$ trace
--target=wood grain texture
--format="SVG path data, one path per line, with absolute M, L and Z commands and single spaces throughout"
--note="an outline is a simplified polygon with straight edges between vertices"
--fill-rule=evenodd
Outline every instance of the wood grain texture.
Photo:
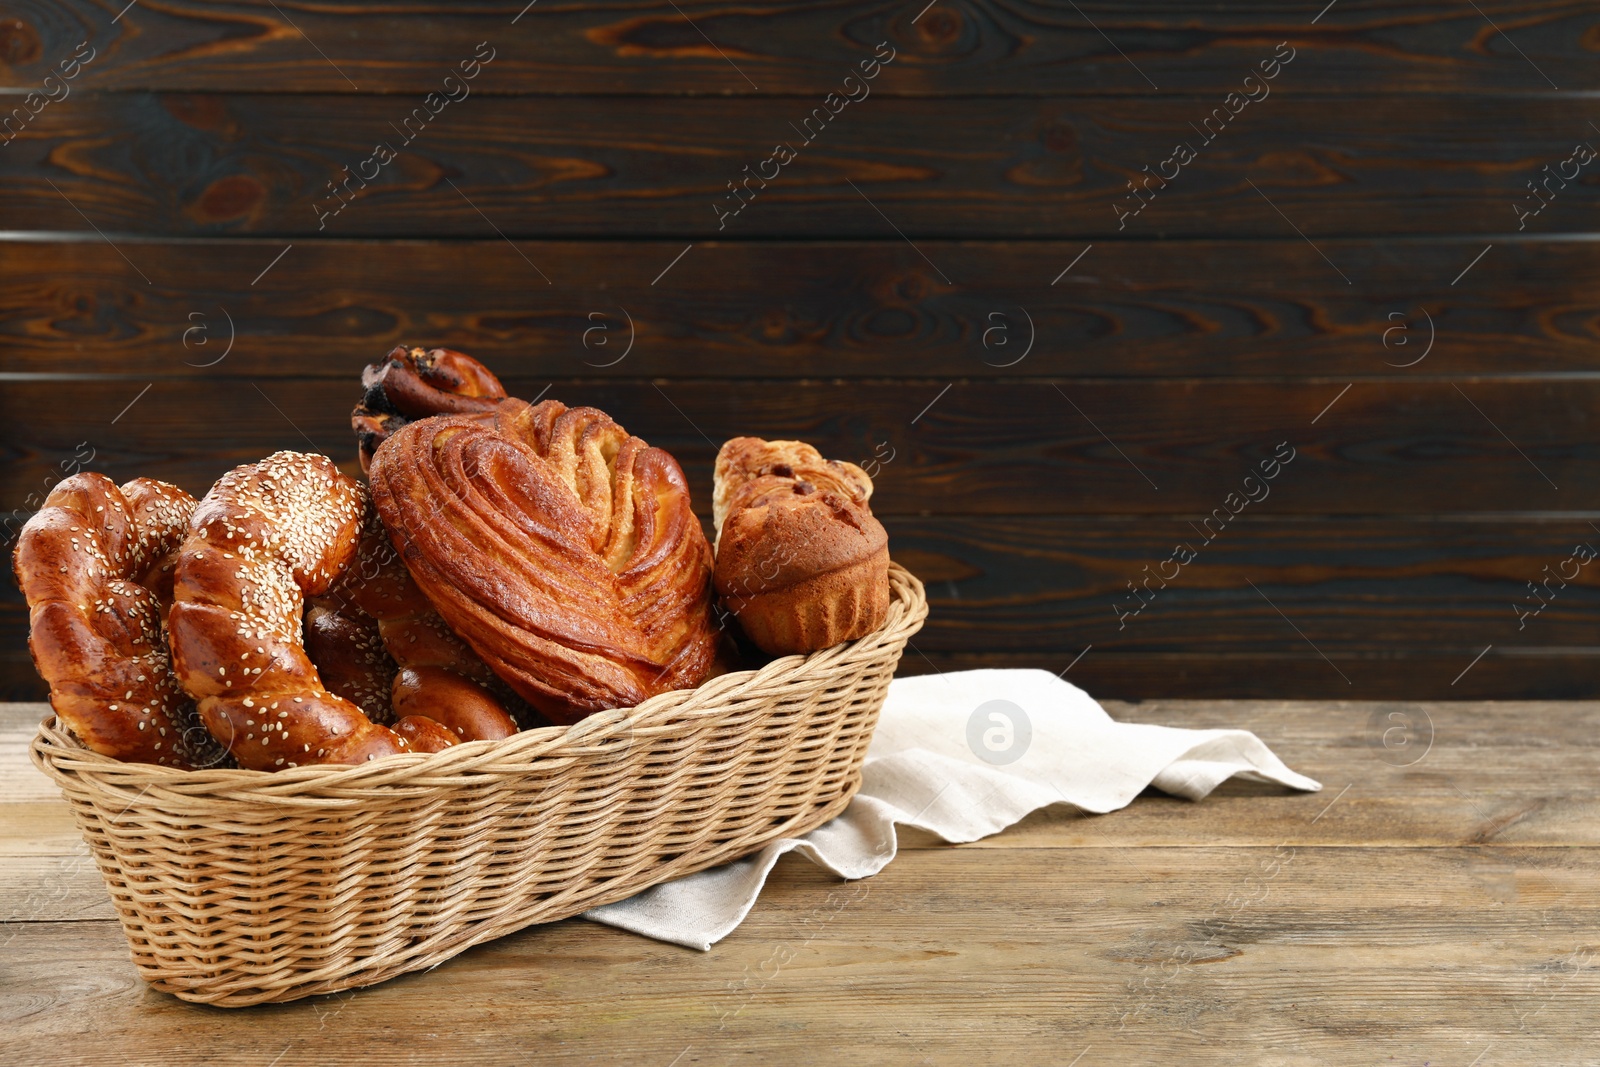
M 1517 232 L 1519 203 L 1542 204 L 1527 187 L 1595 135 L 1575 102 L 1559 98 L 1364 96 L 1342 106 L 1316 98 L 1268 97 L 1231 118 L 1209 144 L 1197 129 L 1214 108 L 1229 116 L 1219 97 L 1083 100 L 1018 97 L 937 100 L 867 99 L 845 108 L 807 144 L 799 126 L 821 99 L 572 98 L 555 106 L 537 98 L 477 96 L 430 112 L 417 97 L 85 92 L 38 114 L 0 153 L 0 229 L 69 230 L 181 235 L 388 236 L 536 236 L 893 238 L 897 229 L 910 237 L 1102 239 L 1116 235 L 1296 237 Z M 1580 169 L 1572 181 L 1548 187 L 1552 202 L 1527 222 L 1527 233 L 1546 236 L 1584 228 L 1593 218 L 1600 182 Z M 1129 186 L 1170 156 L 1181 141 L 1199 154 L 1133 218 L 1122 217 L 1142 203 Z M 782 142 L 799 154 L 767 185 L 729 190 Z M 385 165 L 375 162 L 380 144 L 399 154 Z M 1350 271 L 1330 263 L 1329 289 Z M 334 197 L 332 184 L 349 180 L 348 201 Z M 401 129 L 413 109 L 422 109 L 415 128 Z
M 1317 19 L 1318 6 L 1280 0 L 1235 7 L 1184 9 L 1181 20 L 1161 0 L 1089 0 L 1074 6 L 995 0 L 943 0 L 928 11 L 919 4 L 834 5 L 815 0 L 742 6 L 717 2 L 539 3 L 516 20 L 526 0 L 479 4 L 458 12 L 390 3 L 143 3 L 112 25 L 106 5 L 83 1 L 16 0 L 1 39 L 8 85 L 38 81 L 85 38 L 101 53 L 81 77 L 86 86 L 121 89 L 210 90 L 236 88 L 240 80 L 328 93 L 428 91 L 443 71 L 487 38 L 501 50 L 491 91 L 526 93 L 805 93 L 838 77 L 884 40 L 904 55 L 884 76 L 881 91 L 904 94 L 1106 93 L 1232 89 L 1274 43 L 1287 38 L 1310 59 L 1297 73 L 1296 90 L 1326 90 L 1367 83 L 1395 91 L 1544 91 L 1593 89 L 1597 20 L 1591 6 L 1578 0 L 1486 0 L 1474 7 L 1432 0 L 1395 4 L 1340 3 Z M 1492 32 L 1489 20 L 1512 36 Z
M 1308 646 L 1302 651 L 1247 651 L 1235 653 L 1122 653 L 1080 648 L 1019 653 L 996 651 L 950 653 L 922 651 L 920 644 L 903 659 L 899 673 L 908 676 L 940 671 L 986 668 L 1044 669 L 1106 699 L 1281 698 L 1300 700 L 1427 700 L 1442 697 L 1497 700 L 1592 699 L 1600 690 L 1600 660 L 1591 647 L 1485 647 L 1438 651 L 1392 650 L 1381 653 L 1336 650 L 1338 671 Z M 0 653 L 0 698 L 38 702 L 48 695 L 20 641 Z M 7 606 L 3 618 L 8 641 L 21 632 L 22 617 Z
M 1187 519 L 1166 517 L 1132 520 L 1043 517 L 889 519 L 894 556 L 925 580 L 933 610 L 916 646 L 928 652 L 958 653 L 983 647 L 1010 652 L 1076 650 L 1091 644 L 1107 652 L 1305 652 L 1307 638 L 1326 650 L 1399 653 L 1527 646 L 1600 646 L 1600 564 L 1582 564 L 1573 557 L 1578 544 L 1600 556 L 1600 536 L 1581 519 L 1509 522 L 1250 518 L 1247 513 L 1216 534 L 1209 543 Z M 1162 567 L 1180 543 L 1196 551 L 1193 563 Z M 1536 598 L 1526 586 L 1550 578 Z M 1568 559 L 1569 584 L 1556 573 Z
M 1321 796 L 1293 794 L 1271 785 L 1232 780 L 1201 804 L 1149 790 L 1133 806 L 1109 816 L 1084 817 L 1069 805 L 1042 809 L 1002 835 L 971 843 L 970 848 L 1102 848 L 1111 829 L 1119 847 L 1158 847 L 1310 845 L 1343 847 L 1600 846 L 1600 823 L 1593 818 L 1600 793 L 1600 705 L 1596 702 L 1160 700 L 1101 702 L 1114 720 L 1213 729 L 1238 728 L 1244 722 L 1288 764 L 1324 783 Z M 0 855 L 17 878 L 44 878 L 45 865 L 70 865 L 84 848 L 55 786 L 41 774 L 29 774 L 8 785 L 5 803 L 9 817 L 0 827 Z M 21 764 L 47 704 L 0 704 L 0 763 Z M 1306 808 L 1316 818 L 1263 820 L 1260 809 L 1263 796 Z M 900 846 L 917 849 L 945 847 L 930 835 L 906 829 Z M 99 878 L 90 865 L 67 881 L 98 890 Z M 54 922 L 75 918 L 71 912 L 48 909 L 34 918 Z M 1563 774 L 1550 774 L 1551 760 L 1559 759 Z M 1493 758 L 1493 775 L 1484 778 L 1486 761 Z
M 1129 700 L 1215 698 L 1225 699 L 1374 700 L 1486 699 L 1490 700 L 1591 699 L 1600 691 L 1600 659 L 1591 647 L 1488 646 L 1456 650 L 1391 650 L 1380 652 L 1335 650 L 1338 670 L 1308 645 L 1297 651 L 1242 651 L 1231 653 L 1127 653 L 1080 648 L 1054 652 L 1014 653 L 1007 652 L 909 653 L 900 666 L 903 675 L 992 667 L 1042 669 L 1073 682 L 1098 697 Z M 1211 620 L 1217 628 L 1232 624 L 1223 616 Z M 38 688 L 27 690 L 27 699 L 38 699 Z
M 1594 506 L 1584 487 L 1600 477 L 1600 457 L 1591 426 L 1600 386 L 1595 380 L 1395 381 L 1328 381 L 995 382 L 539 380 L 508 370 L 507 387 L 516 395 L 598 406 L 636 434 L 676 455 L 703 503 L 717 445 L 736 434 L 811 440 L 825 455 L 874 465 L 878 513 L 1204 515 L 1224 506 L 1251 473 L 1285 443 L 1296 455 L 1272 484 L 1267 511 L 1302 515 L 1581 511 Z M 88 466 L 121 480 L 145 474 L 202 494 L 225 470 L 282 448 L 320 451 L 349 466 L 355 461 L 347 414 L 360 394 L 354 380 L 367 352 L 348 359 L 349 380 L 319 379 L 36 380 L 8 382 L 0 399 L 0 499 L 22 507 L 29 492 L 51 485 L 85 441 L 95 452 Z
M 1131 378 L 1170 377 L 1592 373 L 1600 326 L 1600 257 L 1590 242 L 1536 240 L 1501 242 L 1473 266 L 1486 242 L 1464 239 L 1318 241 L 1355 283 L 1345 287 L 1304 241 L 1101 242 L 921 242 L 917 247 L 949 274 L 947 286 L 914 248 L 893 242 L 699 242 L 674 265 L 685 245 L 671 242 L 482 241 L 299 241 L 220 239 L 207 243 L 118 239 L 116 251 L 95 236 L 90 241 L 0 242 L 0 374 L 114 373 L 156 379 L 200 373 L 231 378 L 346 377 L 353 365 L 402 343 L 447 343 L 521 375 L 803 378 L 933 376 L 968 379 L 1034 376 Z
M 1291 518 L 1246 514 L 1205 544 L 1185 519 L 1163 516 L 1115 518 L 1055 516 L 885 516 L 894 557 L 924 580 L 933 610 L 902 664 L 902 673 L 990 665 L 1071 669 L 1070 679 L 1100 696 L 1161 697 L 1207 694 L 1345 698 L 1512 697 L 1554 692 L 1577 698 L 1600 692 L 1600 658 L 1582 651 L 1600 645 L 1600 564 L 1569 563 L 1578 545 L 1600 546 L 1600 536 L 1582 519 Z M 27 613 L 19 593 L 7 585 L 0 593 L 0 682 L 12 698 L 40 698 L 45 693 L 26 655 Z M 1193 545 L 1199 554 L 1164 589 L 1158 580 L 1130 591 L 1171 557 L 1175 542 Z M 1576 573 L 1565 586 L 1560 572 Z
M 0 78 L 11 124 L 0 137 L 0 518 L 0 546 L 77 454 L 119 478 L 148 473 L 202 491 L 222 470 L 286 446 L 351 458 L 345 420 L 358 367 L 398 342 L 450 343 L 489 360 L 521 392 L 597 404 L 680 457 L 703 497 L 715 444 L 738 432 L 797 437 L 880 469 L 876 505 L 934 594 L 934 617 L 903 670 L 999 663 L 1065 669 L 1098 692 L 1119 695 L 1590 696 L 1600 692 L 1594 598 L 1584 579 L 1520 631 L 1513 606 L 1592 519 L 1600 262 L 1591 234 L 1600 183 L 1592 163 L 1522 223 L 1530 188 L 1584 141 L 1600 144 L 1584 94 L 1599 89 L 1600 13 L 1588 0 L 1355 0 L 1175 6 L 1166 0 L 972 0 L 856 5 L 790 0 L 736 6 L 699 0 L 494 1 L 466 6 L 305 0 L 18 0 L 0 14 Z M 1299 450 L 1293 467 L 1135 619 L 1117 620 L 1139 581 L 1282 440 Z M 734 218 L 728 183 L 759 164 L 881 40 L 897 50 L 865 99 L 846 108 Z M 0 696 L 38 696 L 15 590 L 0 595 Z M 1212 142 L 1195 129 L 1282 40 L 1296 57 Z M 495 58 L 411 140 L 399 127 L 461 61 L 491 47 Z M 1200 152 L 1139 214 L 1127 183 L 1167 159 L 1180 139 Z M 369 158 L 380 139 L 400 154 L 342 208 L 328 183 Z M 96 52 L 56 103 L 29 97 L 82 43 Z
M 707 954 L 694 953 L 577 920 L 535 928 L 472 950 L 432 971 L 348 995 L 224 1014 L 150 992 L 135 976 L 117 925 L 100 917 L 91 873 L 74 864 L 62 806 L 41 801 L 17 743 L 38 708 L 0 707 L 0 853 L 7 960 L 0 1051 L 6 1063 L 328 1063 L 545 1062 L 812 1063 L 821 1044 L 835 1063 L 996 1061 L 1102 1064 L 1236 1063 L 1245 1058 L 1290 1065 L 1367 1062 L 1583 1063 L 1592 1051 L 1600 866 L 1591 816 L 1597 705 L 1182 703 L 1110 707 L 1114 717 L 1172 725 L 1252 728 L 1298 768 L 1323 777 L 1322 795 L 1290 795 L 1240 782 L 1197 804 L 1146 795 L 1121 812 L 1088 820 L 1054 808 L 983 842 L 953 848 L 918 839 L 877 877 L 843 884 L 794 856 L 780 862 L 747 922 Z M 1375 759 L 1368 726 L 1375 712 L 1429 714 L 1441 729 L 1428 759 L 1402 770 Z

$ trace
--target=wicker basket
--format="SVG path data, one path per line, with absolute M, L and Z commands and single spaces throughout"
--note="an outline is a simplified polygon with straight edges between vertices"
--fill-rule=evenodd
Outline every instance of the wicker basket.
M 862 761 L 900 654 L 927 614 L 922 586 L 908 571 L 891 564 L 892 603 L 885 627 L 867 637 L 803 657 L 792 656 L 561 728 L 531 730 L 502 741 L 466 743 L 440 753 L 396 756 L 353 767 L 304 767 L 273 773 L 239 770 L 186 771 L 117 761 L 88 751 L 49 718 L 30 748 L 34 762 L 60 785 L 106 881 L 142 977 L 182 999 L 230 1007 L 285 1001 L 367 985 L 438 964 L 477 943 L 623 899 L 655 884 L 738 858 L 779 837 L 803 834 L 841 812 L 859 786 Z

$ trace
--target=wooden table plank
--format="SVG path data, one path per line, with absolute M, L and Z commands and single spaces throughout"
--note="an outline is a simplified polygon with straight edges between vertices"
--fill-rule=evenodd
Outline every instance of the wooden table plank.
M 1466 649 L 1376 650 L 1343 654 L 1343 679 L 1310 647 L 1294 652 L 1185 653 L 1181 652 L 1100 653 L 1099 648 L 1030 653 L 979 652 L 918 654 L 901 661 L 901 675 L 982 668 L 1045 669 L 1105 698 L 1134 700 L 1207 698 L 1395 701 L 1427 701 L 1446 691 L 1465 700 L 1590 700 L 1600 691 L 1600 658 L 1592 648 L 1487 645 Z
M 1515 845 L 1521 847 L 1600 846 L 1600 703 L 1501 702 L 1477 703 L 1217 701 L 1151 701 L 1135 704 L 1106 701 L 1105 707 L 1116 720 L 1209 728 L 1251 728 L 1290 765 L 1324 783 L 1323 794 L 1298 794 L 1273 786 L 1238 781 L 1226 783 L 1201 805 L 1149 791 L 1138 803 L 1111 815 L 1085 819 L 1067 806 L 1041 811 L 1010 832 L 966 846 L 978 848 L 1184 847 L 1190 845 L 1254 847 L 1284 843 L 1333 847 Z M 3 802 L 9 818 L 0 829 L 0 858 L 26 860 L 30 870 L 75 853 L 77 838 L 53 785 L 30 767 Z M 21 748 L 46 706 L 3 703 L 0 753 Z M 933 842 L 914 835 L 908 847 L 934 847 Z M 17 765 L 9 753 L 0 767 Z
M 1550 788 L 1549 753 L 1524 753 L 1490 791 L 1479 786 L 1471 775 L 1475 765 L 1425 773 L 1374 770 L 1369 756 L 1358 769 L 1328 776 L 1324 795 L 1286 799 L 1279 791 L 1243 783 L 1225 787 L 1202 805 L 1154 793 L 1113 816 L 1085 818 L 1066 806 L 1037 812 L 1003 834 L 963 847 L 996 850 L 1214 847 L 1361 847 L 1374 848 L 1511 846 L 1526 849 L 1600 845 L 1600 795 L 1593 785 L 1562 794 Z M 4 805 L 7 822 L 0 839 L 0 922 L 115 918 L 95 867 L 62 804 Z M 946 847 L 929 835 L 907 830 L 901 847 L 912 850 Z M 1600 756 L 1572 762 L 1572 774 L 1596 781 Z M 1317 764 L 1300 761 L 1294 765 L 1313 769 Z
M 711 467 L 719 443 L 741 434 L 810 440 L 826 455 L 868 464 L 875 481 L 873 508 L 881 514 L 981 514 L 1176 515 L 1196 520 L 1226 506 L 1254 515 L 1398 515 L 1578 511 L 1592 504 L 1581 488 L 1600 480 L 1592 417 L 1600 404 L 1600 378 L 1517 377 L 1462 385 L 1433 377 L 1401 380 L 1066 380 L 1057 389 L 1033 381 L 749 381 L 529 378 L 512 369 L 503 376 L 511 394 L 598 406 L 636 434 L 674 454 L 703 502 L 711 484 Z M 282 448 L 316 449 L 353 469 L 355 447 L 348 414 L 361 392 L 355 378 L 368 353 L 350 356 L 351 380 L 285 379 L 253 385 L 239 380 L 188 378 L 151 383 L 137 378 L 10 381 L 0 391 L 0 453 L 12 458 L 0 472 L 0 494 L 18 500 L 75 457 L 118 480 L 154 476 L 202 494 L 224 471 Z M 1266 500 L 1247 506 L 1239 494 L 1270 491 L 1242 481 L 1263 463 L 1289 451 Z M 195 416 L 225 409 L 226 420 Z
M 1067 1062 L 1087 1046 L 1084 1063 L 1239 1062 L 1241 1042 L 1254 1062 L 1301 1064 L 1371 1062 L 1379 1051 L 1405 1062 L 1466 1063 L 1488 1048 L 1487 1063 L 1576 1062 L 1591 1052 L 1600 971 L 1591 966 L 1600 911 L 1600 863 L 1592 849 L 1567 855 L 1500 849 L 1488 856 L 1422 849 L 1188 849 L 1062 852 L 945 850 L 911 853 L 870 881 L 843 887 L 800 860 L 785 861 L 750 921 L 710 953 L 698 954 L 574 920 L 526 931 L 471 951 L 433 970 L 352 995 L 230 1013 L 181 1003 L 139 984 L 111 923 L 26 923 L 9 948 L 7 1024 L 0 1051 L 8 1063 L 38 1062 L 69 1048 L 76 1063 L 126 1062 L 130 1051 L 175 1063 L 289 1063 L 513 1061 L 649 1063 L 814 1062 L 818 1043 L 830 1048 L 829 1062 Z
M 422 93 L 437 89 L 443 76 L 487 38 L 499 49 L 485 91 L 547 93 L 708 93 L 732 95 L 810 92 L 842 77 L 880 41 L 889 41 L 906 59 L 880 76 L 880 92 L 914 94 L 1105 93 L 1234 89 L 1276 42 L 1288 37 L 1307 57 L 1295 71 L 1300 89 L 1341 89 L 1354 84 L 1381 85 L 1390 91 L 1549 91 L 1540 71 L 1565 89 L 1594 88 L 1592 58 L 1584 46 L 1594 28 L 1593 8 L 1582 0 L 1484 0 L 1475 7 L 1429 0 L 1404 6 L 1339 4 L 1316 19 L 1318 6 L 1287 0 L 1185 9 L 1181 21 L 1162 0 L 1085 0 L 1078 6 L 979 0 L 957 4 L 848 7 L 807 0 L 736 7 L 711 0 L 604 0 L 566 5 L 505 0 L 449 9 L 388 3 L 142 3 L 112 23 L 105 7 L 86 0 L 14 0 L 4 44 L 17 82 L 38 82 L 87 38 L 97 55 L 78 77 L 84 87 L 223 91 L 245 83 L 333 93 Z M 1516 32 L 1515 40 L 1483 39 L 1489 19 Z
M 864 99 L 806 137 L 798 131 L 815 108 L 827 117 L 821 94 L 780 100 L 572 97 L 561 100 L 476 95 L 433 116 L 418 97 L 231 94 L 189 96 L 84 92 L 41 112 L 0 152 L 0 230 L 102 231 L 108 234 L 330 236 L 593 237 L 720 238 L 925 238 L 1152 239 L 1174 235 L 1273 238 L 1426 234 L 1511 233 L 1541 204 L 1525 231 L 1543 237 L 1580 231 L 1593 220 L 1600 182 L 1571 180 L 1546 202 L 1522 184 L 1550 179 L 1591 132 L 1569 99 L 1556 94 L 1512 97 L 1405 97 L 1382 93 L 1346 98 L 1269 97 L 1233 117 L 1219 97 Z M 1191 164 L 1150 180 L 1182 142 Z M 1326 264 L 1329 290 L 1346 284 L 1347 267 Z M 769 162 L 779 141 L 790 146 L 787 167 Z M 1231 122 L 1213 119 L 1211 141 L 1196 131 L 1214 111 Z M 427 122 L 398 134 L 414 108 Z M 529 287 L 548 283 L 529 270 Z
M 1497 644 L 1479 659 L 1488 647 L 1418 650 L 1408 648 L 1341 653 L 1340 663 L 1349 683 L 1312 649 L 1227 653 L 1115 652 L 1081 647 L 1025 653 L 912 651 L 900 664 L 900 676 L 982 668 L 1044 669 L 1109 699 L 1288 698 L 1299 700 L 1427 700 L 1447 691 L 1468 700 L 1589 700 L 1600 691 L 1600 657 L 1594 648 L 1531 646 L 1504 647 Z M 38 701 L 47 694 L 24 647 L 0 649 L 0 700 Z M 1217 615 L 1210 625 L 1229 625 L 1226 615 Z
M 812 1063 L 823 1046 L 831 1063 L 1039 1062 L 1093 1064 L 1431 1062 L 1436 1064 L 1585 1063 L 1595 1050 L 1600 911 L 1600 704 L 1157 702 L 1107 707 L 1119 720 L 1252 728 L 1292 765 L 1326 782 L 1320 796 L 1231 782 L 1201 804 L 1147 795 L 1120 813 L 1087 819 L 1057 808 L 983 842 L 951 848 L 912 834 L 901 856 L 877 877 L 845 884 L 793 856 L 781 862 L 746 924 L 705 955 L 574 920 L 531 929 L 475 949 L 433 970 L 354 994 L 233 1012 L 188 1005 L 147 989 L 132 970 L 116 923 L 48 782 L 21 760 L 41 705 L 0 706 L 0 917 L 0 1007 L 0 1061 L 23 1064 L 436 1062 Z M 1434 744 L 1408 768 L 1372 737 L 1393 713 L 1419 732 L 1431 722 Z
M 397 344 L 447 344 L 526 377 L 617 376 L 794 378 L 1115 378 L 1430 375 L 1447 363 L 1452 376 L 1593 372 L 1592 322 L 1600 313 L 1600 259 L 1591 243 L 1527 238 L 1501 242 L 1452 285 L 1488 242 L 1474 238 L 1326 239 L 1317 244 L 1352 280 L 1344 286 L 1297 236 L 1273 240 L 1099 241 L 1086 253 L 1086 241 L 918 241 L 916 247 L 947 274 L 948 284 L 932 276 L 918 252 L 901 240 L 841 242 L 701 242 L 662 277 L 685 244 L 661 241 L 397 241 L 327 240 L 286 242 L 247 238 L 194 241 L 117 238 L 126 260 L 98 241 L 0 241 L 0 320 L 8 323 L 0 373 L 130 375 L 145 381 L 196 375 L 218 378 L 344 377 Z M 538 283 L 527 261 L 541 265 L 553 284 Z
M 1291 765 L 1323 781 L 1325 792 L 1308 796 L 1254 783 L 1228 782 L 1202 805 L 1151 792 L 1126 810 L 1087 820 L 1066 806 L 1041 811 L 1005 833 L 967 846 L 974 848 L 1050 848 L 1267 846 L 1374 847 L 1513 845 L 1520 847 L 1600 846 L 1600 704 L 1499 703 L 1475 704 L 1152 701 L 1139 704 L 1106 703 L 1119 720 L 1217 728 L 1255 722 L 1261 737 Z M 29 894 L 44 894 L 81 855 L 80 841 L 52 784 L 30 769 L 7 792 L 0 841 L 4 873 Z M 0 766 L 14 766 L 45 706 L 1 704 Z M 98 878 L 90 864 L 73 871 L 74 902 L 35 916 L 49 920 L 79 917 L 79 902 L 98 893 Z M 944 847 L 910 831 L 905 848 Z M 1561 775 L 1551 776 L 1551 761 L 1559 756 Z
M 1199 541 L 1184 519 L 1102 519 L 1053 516 L 884 516 L 894 558 L 924 581 L 932 610 L 912 655 L 960 654 L 989 640 L 1013 654 L 1078 652 L 1093 644 L 1093 656 L 1183 649 L 1196 655 L 1313 653 L 1308 639 L 1354 680 L 1365 672 L 1360 656 L 1453 652 L 1454 667 L 1439 681 L 1446 686 L 1487 643 L 1505 648 L 1600 646 L 1600 563 L 1563 587 L 1553 580 L 1554 598 L 1541 612 L 1525 584 L 1570 557 L 1577 543 L 1600 545 L 1600 539 L 1580 518 L 1409 520 L 1243 518 L 1166 588 L 1152 581 L 1154 599 L 1141 613 L 1127 586 L 1170 557 L 1175 543 Z M 29 616 L 20 590 L 0 588 L 0 649 L 24 650 Z M 1299 630 L 1289 627 L 1250 584 L 1268 593 Z M 1340 682 L 1337 670 L 1323 662 L 1328 677 Z M 1528 616 L 1520 630 L 1515 604 Z

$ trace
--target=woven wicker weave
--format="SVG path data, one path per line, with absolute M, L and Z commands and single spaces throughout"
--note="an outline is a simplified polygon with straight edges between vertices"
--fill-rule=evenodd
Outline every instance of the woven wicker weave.
M 286 1001 L 363 986 L 444 961 L 477 943 L 625 898 L 655 884 L 737 858 L 779 837 L 803 834 L 842 811 L 859 786 L 862 760 L 900 655 L 927 613 L 921 583 L 891 564 L 892 601 L 887 625 L 867 637 L 803 657 L 795 655 L 561 728 L 530 730 L 505 740 L 466 743 L 437 754 L 393 756 L 354 767 L 316 766 L 269 773 L 239 770 L 186 771 L 116 761 L 85 750 L 54 719 L 46 719 L 30 750 L 35 763 L 61 786 L 108 886 L 142 977 L 182 999 L 229 1007 Z

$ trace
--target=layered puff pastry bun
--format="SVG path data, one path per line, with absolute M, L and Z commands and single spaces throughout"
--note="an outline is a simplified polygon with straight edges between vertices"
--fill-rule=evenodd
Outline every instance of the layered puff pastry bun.
M 374 453 L 369 474 L 375 505 L 410 574 L 445 621 L 512 689 L 554 724 L 571 724 L 598 710 L 633 706 L 658 693 L 695 687 L 724 669 L 719 659 L 721 636 L 712 608 L 711 551 L 692 509 L 683 473 L 669 453 L 649 446 L 594 408 L 504 399 L 489 414 L 443 415 L 410 422 L 393 431 Z
M 776 655 L 810 652 L 867 635 L 885 624 L 889 602 L 887 533 L 869 509 L 872 481 L 858 465 L 824 458 L 809 443 L 740 437 L 727 441 L 719 451 L 714 470 L 715 586 L 747 637 L 764 652 Z

